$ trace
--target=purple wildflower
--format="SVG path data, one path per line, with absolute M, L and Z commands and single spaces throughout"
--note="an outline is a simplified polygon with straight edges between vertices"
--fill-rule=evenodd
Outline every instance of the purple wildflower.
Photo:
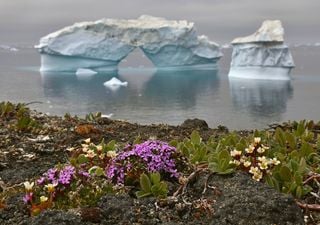
M 125 174 L 130 171 L 135 170 L 143 172 L 164 172 L 170 174 L 171 177 L 180 177 L 175 167 L 175 161 L 172 157 L 173 153 L 177 152 L 175 147 L 169 146 L 166 142 L 158 141 L 146 141 L 146 142 L 132 146 L 129 145 L 111 161 L 111 163 L 106 169 L 106 176 L 110 179 L 117 183 L 124 183 Z
M 69 165 L 65 167 L 64 166 L 64 170 L 63 168 L 59 173 L 59 175 L 58 182 L 64 185 L 68 185 L 70 184 L 72 179 L 75 172 L 75 168 L 73 166 Z
M 78 173 L 79 175 L 85 177 L 85 178 L 89 178 L 90 176 L 91 175 L 87 172 L 83 170 L 80 170 Z
M 57 179 L 56 177 L 57 173 L 56 175 L 57 171 L 57 170 L 56 168 L 52 168 L 48 170 L 46 174 L 45 172 L 45 174 L 48 180 L 52 182 L 56 180 Z
M 41 177 L 37 180 L 37 184 L 40 185 L 44 185 L 45 179 L 45 177 Z
M 32 192 L 28 192 L 28 194 L 27 192 L 23 198 L 24 203 L 27 204 L 32 201 L 33 195 L 33 193 Z

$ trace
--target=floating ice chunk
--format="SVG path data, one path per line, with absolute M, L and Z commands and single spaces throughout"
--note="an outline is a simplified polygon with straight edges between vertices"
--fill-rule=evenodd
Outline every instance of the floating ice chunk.
M 101 117 L 104 118 L 110 118 L 115 114 L 111 113 L 109 114 L 102 114 Z
M 124 81 L 126 82 L 123 82 L 115 77 L 114 77 L 109 80 L 105 82 L 104 81 L 104 86 L 105 86 L 113 91 L 119 90 L 118 89 L 122 86 L 127 87 L 128 83 L 129 82 Z
M 97 74 L 97 72 L 90 69 L 83 68 L 79 68 L 78 70 L 77 68 L 76 75 L 79 76 L 89 76 Z
M 0 45 L 0 49 L 7 50 L 12 52 L 16 52 L 19 51 L 17 48 L 5 45 Z
M 267 79 L 286 80 L 290 79 L 289 73 L 294 66 L 293 59 L 289 50 L 288 46 L 283 43 L 283 39 L 284 31 L 282 27 L 281 21 L 277 20 L 272 21 L 268 20 L 263 22 L 262 26 L 260 27 L 258 31 L 251 35 L 234 39 L 232 43 L 233 48 L 231 66 L 229 73 L 229 77 L 256 79 Z
M 184 20 L 178 21 L 144 15 L 136 19 L 127 20 L 115 19 L 103 19 L 93 22 L 81 22 L 54 32 L 40 39 L 39 45 L 35 46 L 42 55 L 42 70 L 49 71 L 74 71 L 80 67 L 92 68 L 95 67 L 109 67 L 116 68 L 119 62 L 137 47 L 141 48 L 146 56 L 158 67 L 171 67 L 215 63 L 222 55 L 218 44 L 211 41 L 205 36 L 198 36 L 193 24 Z M 86 63 L 82 67 L 81 63 Z

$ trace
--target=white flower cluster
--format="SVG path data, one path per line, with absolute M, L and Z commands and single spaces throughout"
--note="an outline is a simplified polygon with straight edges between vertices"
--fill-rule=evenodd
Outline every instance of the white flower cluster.
M 280 164 L 280 161 L 276 158 L 268 158 L 262 154 L 266 153 L 266 152 L 269 148 L 261 143 L 261 138 L 259 137 L 255 137 L 253 143 L 248 146 L 248 148 L 246 148 L 242 151 L 235 149 L 230 152 L 230 155 L 234 158 L 228 163 L 237 165 L 238 166 L 252 174 L 252 178 L 257 181 L 261 180 L 265 174 L 270 173 L 270 169 L 271 169 L 275 166 Z

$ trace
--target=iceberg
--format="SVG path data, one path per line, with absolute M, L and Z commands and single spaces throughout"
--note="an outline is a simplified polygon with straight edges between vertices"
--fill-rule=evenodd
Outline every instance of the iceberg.
M 294 66 L 293 59 L 288 47 L 284 42 L 284 30 L 280 20 L 267 20 L 263 22 L 261 27 L 253 34 L 246 37 L 235 38 L 231 43 L 233 47 L 231 66 L 229 73 L 229 77 L 249 78 L 256 79 L 290 80 L 289 72 Z
M 119 63 L 123 59 L 138 46 L 157 68 L 165 68 L 185 66 L 202 65 L 214 63 L 222 56 L 219 45 L 211 41 L 204 35 L 198 36 L 193 23 L 188 22 L 184 20 L 177 21 L 144 15 L 136 19 L 122 20 L 124 19 L 103 19 L 92 22 L 82 22 L 69 26 L 40 38 L 40 42 L 36 47 L 41 55 L 41 71 L 75 71 L 81 67 L 86 68 L 108 70 L 116 70 Z
M 129 82 L 124 81 L 126 82 L 123 82 L 115 77 L 114 77 L 109 80 L 105 82 L 104 81 L 104 86 L 108 88 L 113 91 L 119 90 L 118 89 L 122 86 L 127 87 L 128 83 Z

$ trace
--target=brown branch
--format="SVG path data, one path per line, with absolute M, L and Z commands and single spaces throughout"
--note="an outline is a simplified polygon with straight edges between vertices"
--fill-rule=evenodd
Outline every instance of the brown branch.
M 320 205 L 318 204 L 308 204 L 300 202 L 297 200 L 296 199 L 296 203 L 300 208 L 308 210 L 316 211 L 320 211 Z
M 174 192 L 172 196 L 174 197 L 178 197 L 177 196 L 184 193 L 186 188 L 188 184 L 189 183 L 197 176 L 199 172 L 204 171 L 204 169 L 202 168 L 200 168 L 190 174 L 186 179 L 184 183 L 180 185 L 176 192 Z
M 313 174 L 304 181 L 303 184 L 304 185 L 315 179 L 318 179 L 316 180 L 320 179 L 320 174 L 317 174 L 315 173 Z

